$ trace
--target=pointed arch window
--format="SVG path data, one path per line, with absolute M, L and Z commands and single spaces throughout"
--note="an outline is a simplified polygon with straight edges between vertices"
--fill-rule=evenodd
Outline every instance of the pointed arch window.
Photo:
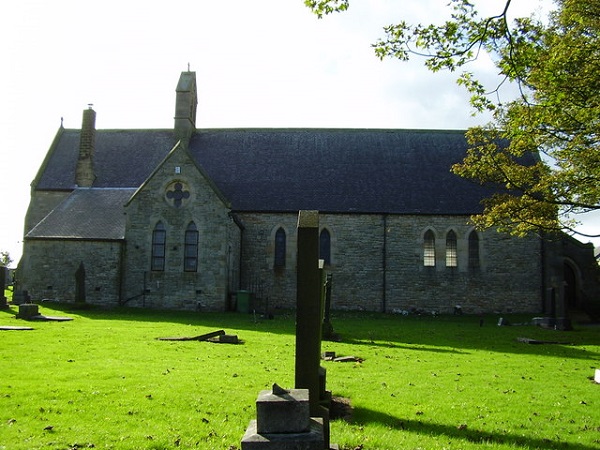
M 286 253 L 286 234 L 283 228 L 280 227 L 276 232 L 275 236 L 274 257 L 274 267 L 285 267 Z
M 457 252 L 457 238 L 456 233 L 451 229 L 446 236 L 446 267 L 450 267 L 452 268 L 457 267 L 458 263 Z
M 435 250 L 435 238 L 434 234 L 432 230 L 427 230 L 424 236 L 423 259 L 425 267 L 434 267 L 436 259 Z
M 469 234 L 468 241 L 468 267 L 471 269 L 478 269 L 480 266 L 480 254 L 479 237 L 476 231 L 474 230 Z
M 331 236 L 329 231 L 324 228 L 321 232 L 319 238 L 319 258 L 323 260 L 325 265 L 331 265 Z
M 185 233 L 184 246 L 184 271 L 189 272 L 197 272 L 198 268 L 198 251 L 199 233 L 197 227 L 194 222 L 190 222 L 186 229 Z
M 166 236 L 166 230 L 163 223 L 159 221 L 155 226 L 152 235 L 151 267 L 151 271 L 164 271 L 165 264 Z

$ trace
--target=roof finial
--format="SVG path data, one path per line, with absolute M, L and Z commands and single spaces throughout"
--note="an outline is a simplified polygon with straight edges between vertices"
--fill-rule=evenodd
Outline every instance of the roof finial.
M 63 128 L 63 118 L 61 115 L 60 122 L 61 120 L 60 127 Z
M 187 71 L 190 72 L 190 64 L 188 61 L 187 67 Z

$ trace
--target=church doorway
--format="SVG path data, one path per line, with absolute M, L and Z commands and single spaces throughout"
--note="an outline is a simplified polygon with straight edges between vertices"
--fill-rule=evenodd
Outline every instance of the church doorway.
M 577 275 L 574 268 L 566 262 L 564 264 L 564 298 L 565 304 L 568 310 L 575 310 L 579 308 L 578 290 Z

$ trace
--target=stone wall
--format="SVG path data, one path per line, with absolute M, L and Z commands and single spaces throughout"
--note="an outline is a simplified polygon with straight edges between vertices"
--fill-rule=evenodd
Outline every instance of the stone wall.
M 86 303 L 108 306 L 115 306 L 119 304 L 121 255 L 122 242 L 118 241 L 32 240 L 26 240 L 24 244 L 24 250 L 21 262 L 21 270 L 27 274 L 27 279 L 19 283 L 19 289 L 28 291 L 33 302 L 38 302 L 45 299 L 62 302 L 74 302 L 76 298 L 76 273 L 82 263 L 85 271 L 85 291 Z
M 331 265 L 326 268 L 333 276 L 332 309 L 382 311 L 388 312 L 415 309 L 445 313 L 451 312 L 458 303 L 466 313 L 499 312 L 540 312 L 542 299 L 541 241 L 534 237 L 519 239 L 491 231 L 479 233 L 480 268 L 472 269 L 468 268 L 468 236 L 473 229 L 467 224 L 468 216 L 411 216 L 375 215 L 320 214 L 320 229 L 327 228 L 331 236 Z M 295 307 L 296 284 L 296 270 L 295 263 L 297 214 L 266 214 L 244 213 L 239 215 L 244 225 L 242 265 L 242 288 L 259 287 L 269 299 L 270 307 Z M 287 232 L 286 267 L 274 268 L 274 236 L 279 227 Z M 425 267 L 423 261 L 423 237 L 427 229 L 432 230 L 436 238 L 436 267 Z M 451 230 L 457 234 L 458 267 L 447 268 L 445 262 L 446 233 Z
M 126 208 L 127 220 L 123 301 L 132 306 L 197 310 L 227 310 L 230 291 L 237 289 L 239 274 L 240 229 L 231 216 L 229 208 L 212 184 L 199 170 L 184 149 L 177 148 L 135 195 Z M 165 263 L 164 270 L 151 270 L 152 232 L 160 221 L 166 229 Z M 190 223 L 194 223 L 199 233 L 197 270 L 188 272 L 184 270 L 185 231 Z

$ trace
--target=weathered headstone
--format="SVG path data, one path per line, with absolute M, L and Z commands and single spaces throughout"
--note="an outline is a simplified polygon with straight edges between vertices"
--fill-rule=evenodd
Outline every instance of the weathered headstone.
M 329 410 L 321 404 L 327 400 L 326 383 L 326 370 L 320 366 L 321 354 L 322 325 L 324 310 L 323 288 L 324 282 L 324 273 L 319 263 L 319 215 L 318 211 L 301 210 L 298 215 L 297 234 L 297 277 L 296 334 L 295 382 L 295 389 L 309 389 L 309 407 L 311 416 L 323 418 L 323 422 L 325 438 L 325 448 L 330 449 Z
M 295 370 L 295 389 L 309 389 L 309 402 L 311 414 L 316 416 L 319 406 L 319 399 L 318 394 L 320 389 L 319 378 L 321 339 L 321 281 L 318 263 L 318 237 L 319 217 L 317 211 L 300 211 L 298 216 L 297 235 L 297 294 L 296 317 L 296 347 Z
M 4 267 L 5 266 L 0 266 L 0 285 L 1 289 L 0 294 L 0 308 L 4 309 L 8 307 L 7 299 L 4 293 L 8 283 L 8 276 L 9 278 L 8 268 Z
M 295 388 L 291 390 L 285 390 L 274 384 L 272 391 L 261 391 L 257 401 L 257 419 L 251 422 L 242 440 L 242 450 L 265 450 L 269 449 L 286 450 L 314 450 L 330 449 L 329 411 L 323 404 L 327 398 L 325 387 L 326 373 L 324 368 L 320 367 L 322 330 L 324 315 L 324 270 L 319 265 L 319 218 L 318 211 L 300 211 L 298 216 L 297 239 L 297 286 L 296 331 Z
M 324 286 L 324 312 L 322 330 L 322 338 L 328 340 L 333 340 L 335 336 L 330 314 L 331 305 L 332 283 L 332 274 L 327 274 Z
M 26 320 L 30 320 L 35 317 L 39 316 L 39 307 L 37 304 L 29 303 L 24 303 L 19 306 L 19 311 L 17 317 Z

